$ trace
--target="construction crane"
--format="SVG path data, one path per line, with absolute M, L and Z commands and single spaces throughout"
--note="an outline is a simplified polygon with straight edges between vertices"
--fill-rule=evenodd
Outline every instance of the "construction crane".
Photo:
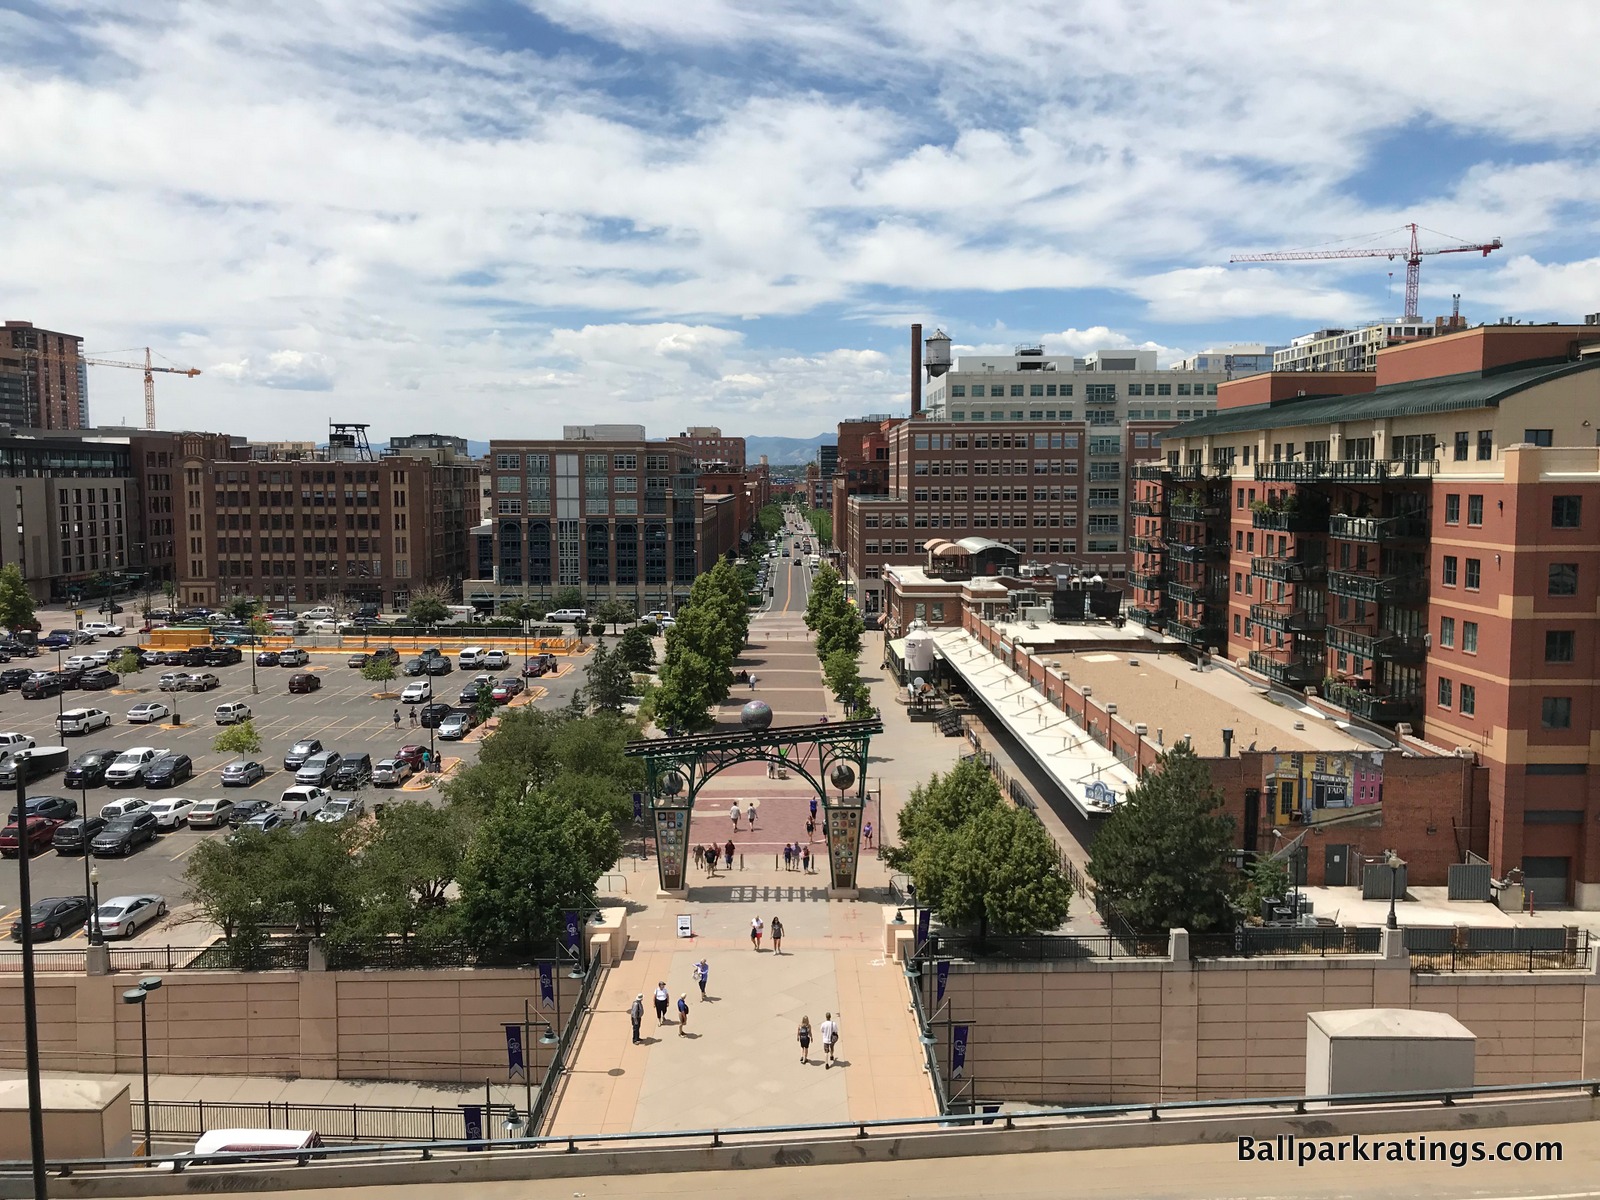
M 84 356 L 83 361 L 91 365 L 115 367 L 144 371 L 145 429 L 155 429 L 155 398 L 153 374 L 157 372 L 177 374 L 192 377 L 200 375 L 200 369 L 157 366 L 152 364 L 150 348 L 145 347 L 143 364 L 100 357 Z
M 1453 245 L 1424 249 L 1419 247 L 1418 237 L 1419 225 L 1412 223 L 1398 228 L 1410 231 L 1409 247 L 1359 248 L 1328 250 L 1309 249 L 1233 256 L 1229 263 L 1324 260 L 1366 257 L 1404 258 L 1407 266 L 1406 277 L 1405 322 L 1412 323 L 1418 322 L 1418 302 L 1421 258 L 1426 255 L 1472 252 L 1478 252 L 1485 257 L 1504 245 L 1498 237 L 1487 243 Z

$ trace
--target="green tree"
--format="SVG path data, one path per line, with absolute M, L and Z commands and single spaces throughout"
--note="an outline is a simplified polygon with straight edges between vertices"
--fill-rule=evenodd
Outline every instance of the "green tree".
M 413 597 L 408 605 L 407 612 L 407 619 L 409 623 L 430 628 L 447 619 L 450 615 L 448 607 L 442 598 L 433 594 L 420 594 Z
M 616 826 L 537 790 L 499 803 L 478 828 L 468 848 L 459 875 L 461 927 L 485 948 L 515 948 L 526 954 L 548 946 L 563 926 L 564 910 L 590 894 L 600 874 L 614 865 L 622 847 Z
M 808 629 L 817 632 L 825 615 L 833 611 L 844 599 L 844 592 L 839 575 L 829 564 L 823 564 L 814 574 L 805 612 L 804 620 Z
M 396 935 L 404 940 L 431 930 L 443 934 L 447 924 L 442 918 L 447 906 L 447 891 L 457 877 L 473 823 L 466 809 L 451 804 L 438 808 L 415 800 L 385 806 L 378 820 L 367 829 L 357 855 L 353 891 L 357 901 L 351 914 L 340 922 L 340 933 L 370 936 Z
M 629 670 L 636 672 L 647 672 L 653 670 L 655 663 L 655 654 L 652 639 L 643 626 L 635 625 L 625 631 L 617 644 L 617 652 Z
M 527 599 L 517 599 L 500 604 L 500 615 L 519 622 L 537 622 L 543 620 L 546 610 L 543 605 Z
M 39 628 L 36 620 L 34 602 L 18 565 L 13 562 L 0 567 L 0 624 L 14 634 Z
M 226 726 L 219 730 L 213 740 L 213 750 L 220 754 L 230 754 L 243 757 L 261 754 L 262 742 L 259 732 L 251 718 L 232 725 Z
M 631 689 L 631 673 L 619 650 L 608 648 L 602 638 L 594 648 L 586 668 L 586 680 L 583 690 L 588 705 L 600 712 L 620 712 Z
M 816 634 L 816 647 L 819 658 L 825 661 L 837 653 L 844 653 L 853 659 L 859 655 L 864 637 L 864 623 L 856 607 L 842 600 L 821 616 Z
M 757 518 L 759 527 L 763 536 L 769 539 L 780 533 L 784 524 L 784 518 L 781 506 L 774 504 L 767 504 L 759 512 Z
M 1005 804 L 998 785 L 983 763 L 974 756 L 961 760 L 945 775 L 934 774 L 925 783 L 915 787 L 898 817 L 899 844 L 888 855 L 891 866 L 912 875 L 920 895 L 930 895 L 929 881 L 937 871 L 940 856 L 938 843 L 977 814 Z
M 235 596 L 224 606 L 224 610 L 230 619 L 236 622 L 249 622 L 260 610 L 261 606 L 260 601 L 253 597 L 241 594 Z
M 1260 913 L 1263 899 L 1285 897 L 1292 889 L 1292 881 L 1285 862 L 1276 860 L 1269 854 L 1260 854 L 1254 860 L 1247 871 L 1240 876 L 1237 904 L 1244 914 L 1252 916 Z
M 578 618 L 573 622 L 574 634 L 581 640 L 589 634 L 591 629 L 591 624 L 586 618 Z
M 388 684 L 396 678 L 397 673 L 394 661 L 386 656 L 370 656 L 360 669 L 360 673 L 363 679 L 369 682 L 381 684 Z
M 726 666 L 690 649 L 681 649 L 674 653 L 673 639 L 669 638 L 667 657 L 661 668 L 655 707 L 657 725 L 687 732 L 703 732 L 715 724 L 710 710 L 727 698 L 731 690 L 730 677 Z
M 948 859 L 940 873 L 936 906 L 943 920 L 962 927 L 976 924 L 981 944 L 991 932 L 1003 935 L 1020 935 L 1056 929 L 1067 917 L 1072 888 L 1060 870 L 1057 848 L 1036 817 L 1025 810 L 1002 804 L 979 811 L 957 828 L 944 844 Z
M 829 654 L 823 663 L 823 673 L 826 684 L 840 703 L 845 704 L 856 700 L 861 684 L 861 678 L 855 655 L 841 648 Z
M 1230 900 L 1233 820 L 1218 813 L 1223 801 L 1203 761 L 1184 742 L 1166 751 L 1104 822 L 1095 839 L 1088 868 L 1098 898 L 1112 903 L 1139 932 L 1154 932 L 1183 927 L 1194 933 L 1231 928 L 1235 917 Z
M 353 826 L 343 821 L 334 823 L 311 822 L 291 832 L 286 830 L 271 837 L 276 853 L 272 858 L 273 871 L 268 894 L 281 912 L 301 930 L 320 938 L 341 912 L 349 910 L 354 898 L 355 865 L 352 858 Z
M 558 589 L 554 594 L 552 609 L 582 609 L 584 605 L 584 598 L 581 588 L 575 585 L 567 585 Z
M 613 635 L 616 635 L 616 627 L 620 624 L 630 624 L 638 618 L 633 604 L 621 599 L 608 599 L 598 606 L 596 621 L 599 625 L 609 626 Z
M 112 669 L 120 675 L 128 675 L 136 673 L 143 669 L 143 663 L 136 651 L 131 648 L 123 648 L 112 662 Z
M 264 927 L 270 911 L 269 883 L 273 873 L 270 860 L 274 849 L 271 838 L 258 830 L 245 828 L 229 839 L 200 841 L 186 861 L 184 876 L 189 898 L 209 922 L 218 928 L 231 947 L 252 948 L 264 938 Z

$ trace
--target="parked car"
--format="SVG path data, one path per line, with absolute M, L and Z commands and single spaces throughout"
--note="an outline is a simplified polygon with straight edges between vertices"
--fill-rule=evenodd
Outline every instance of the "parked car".
M 37 643 L 40 647 L 53 650 L 65 648 L 74 644 L 74 637 L 72 631 L 60 630 L 55 630 L 39 638 Z
M 435 702 L 424 706 L 419 712 L 419 724 L 424 728 L 436 728 L 443 719 L 451 710 L 449 705 L 441 702 Z
M 401 694 L 401 702 L 408 704 L 423 703 L 432 699 L 431 683 L 426 679 L 420 679 L 406 685 Z
M 358 820 L 364 815 L 365 809 L 363 802 L 356 797 L 343 796 L 332 799 L 322 811 L 316 814 L 315 821 L 319 823 L 335 823 L 347 820 Z
M 299 647 L 288 647 L 278 652 L 278 661 L 280 666 L 287 667 L 297 667 L 304 666 L 309 663 L 310 659 L 309 653 L 304 649 Z
M 29 816 L 26 821 L 30 855 L 51 847 L 55 832 L 61 823 L 42 816 Z M 14 819 L 0 830 L 0 856 L 14 858 L 19 856 L 21 840 L 21 825 Z
M 279 808 L 287 818 L 297 821 L 308 821 L 325 808 L 330 794 L 326 789 L 318 786 L 297 786 L 284 790 L 279 801 Z
M 82 670 L 87 670 L 99 665 L 94 656 L 89 654 L 79 654 L 68 657 L 65 661 L 65 666 Z
M 438 737 L 442 740 L 459 740 L 463 738 L 470 732 L 472 727 L 471 718 L 466 714 L 453 711 L 441 721 L 438 727 Z
M 344 791 L 357 789 L 372 781 L 373 763 L 371 756 L 366 753 L 357 753 L 343 757 L 333 775 L 332 786 L 337 790 Z
M 146 787 L 160 787 L 175 786 L 189 780 L 193 775 L 193 763 L 189 755 L 178 753 L 168 753 L 152 761 L 145 767 L 144 782 Z
M 76 708 L 71 710 L 66 710 L 59 714 L 56 720 L 56 729 L 63 734 L 86 734 L 94 730 L 110 727 L 112 717 L 106 710 L 96 709 Z
M 97 816 L 83 816 L 67 821 L 56 828 L 53 839 L 53 846 L 59 856 L 86 853 L 90 840 L 105 828 L 108 823 L 107 819 Z
M 262 814 L 277 811 L 276 804 L 268 799 L 245 799 L 234 803 L 226 821 L 231 827 L 238 828 Z
M 147 926 L 167 913 L 167 903 L 161 895 L 154 893 L 114 897 L 103 902 L 95 913 L 95 923 L 104 937 L 131 937 L 141 928 Z
M 336 750 L 326 750 L 307 759 L 296 771 L 295 779 L 297 784 L 324 786 L 329 784 L 342 760 L 340 753 Z
M 156 840 L 158 828 L 154 814 L 145 810 L 114 818 L 90 843 L 91 851 L 94 855 L 126 855 L 144 844 Z
M 262 763 L 252 760 L 243 760 L 226 764 L 221 773 L 221 782 L 224 787 L 242 787 L 249 786 L 265 777 L 266 771 Z
M 65 769 L 69 755 L 68 750 L 64 747 L 40 747 L 17 751 L 0 760 L 0 787 L 16 788 L 20 774 L 24 784 Z
M 28 797 L 25 807 L 27 815 L 43 817 L 59 822 L 65 822 L 78 816 L 78 801 L 67 797 L 48 795 Z M 18 807 L 13 804 L 7 820 L 15 822 L 19 813 Z
M 34 940 L 55 940 L 82 926 L 88 917 L 91 905 L 86 896 L 45 898 L 34 902 L 30 914 Z M 10 932 L 13 940 L 21 940 L 21 920 L 20 916 L 11 923 Z
M 215 723 L 219 725 L 233 725 L 251 719 L 252 712 L 248 704 L 241 702 L 228 702 L 216 707 L 214 714 Z
M 486 651 L 481 661 L 483 667 L 493 670 L 502 670 L 509 666 L 510 658 L 505 650 L 493 648 Z
M 243 661 L 242 651 L 237 645 L 215 645 L 208 650 L 206 657 L 206 666 L 219 667 L 237 664 Z M 247 637 L 251 636 L 247 630 L 243 636 Z
M 283 764 L 285 770 L 297 770 L 308 759 L 324 750 L 324 746 L 318 739 L 310 738 L 296 741 L 285 754 Z
M 401 747 L 395 754 L 394 758 L 405 762 L 415 771 L 420 770 L 422 763 L 422 756 L 427 747 L 417 744 L 408 744 Z
M 566 623 L 574 623 L 579 620 L 587 620 L 588 615 L 586 610 L 579 608 L 565 608 L 555 610 L 546 614 L 545 620 L 549 622 Z
M 362 668 L 366 666 L 369 660 L 369 655 L 365 652 L 357 652 L 347 657 L 347 667 L 354 668 Z
M 101 807 L 99 815 L 108 821 L 148 809 L 150 801 L 142 797 L 128 796 L 109 802 Z
M 189 673 L 185 672 L 169 672 L 161 675 L 158 686 L 161 691 L 183 691 L 188 689 Z
M 120 685 L 122 677 L 115 672 L 102 668 L 85 671 L 79 681 L 79 687 L 84 690 L 109 690 Z
M 86 622 L 83 627 L 84 632 L 90 633 L 96 636 L 104 636 L 118 638 L 124 636 L 125 630 L 123 626 L 116 624 L 101 622 Z
M 134 705 L 126 714 L 127 721 L 136 724 L 146 724 L 169 719 L 172 713 L 170 706 L 162 702 L 148 701 Z
M 430 676 L 443 676 L 451 673 L 454 669 L 451 658 L 440 656 L 438 657 L 430 657 L 426 659 L 426 674 Z
M 247 830 L 262 833 L 269 833 L 275 830 L 286 827 L 291 823 L 291 819 L 274 808 L 256 814 L 238 825 L 235 836 Z
M 234 807 L 234 802 L 225 798 L 210 798 L 196 801 L 186 817 L 190 829 L 217 828 L 229 823 L 229 818 Z
M 21 687 L 35 673 L 28 667 L 13 667 L 0 671 L 0 688 L 7 690 L 13 690 Z
M 420 676 L 426 673 L 426 661 L 419 657 L 414 657 L 404 661 L 401 669 L 403 674 L 407 676 Z
M 498 703 L 508 702 L 512 698 L 524 692 L 525 686 L 520 678 L 512 676 L 503 678 L 496 682 L 491 693 L 492 698 Z
M 275 651 L 261 651 L 256 656 L 256 665 L 262 667 L 277 666 L 280 662 L 280 654 Z
M 470 683 L 459 692 L 458 703 L 465 705 L 475 705 L 479 700 L 484 692 L 492 690 L 492 686 L 475 681 Z
M 220 686 L 220 678 L 211 672 L 201 672 L 190 675 L 185 690 L 199 692 L 209 691 Z
M 33 748 L 36 744 L 33 738 L 17 732 L 0 732 L 0 754 L 8 753 L 16 749 Z
M 337 620 L 332 618 L 323 618 L 310 623 L 311 632 L 316 633 L 339 633 L 342 624 Z
M 374 660 L 386 659 L 398 665 L 400 661 L 400 653 L 391 646 L 382 646 L 370 651 L 370 658 Z
M 402 758 L 389 758 L 378 761 L 373 771 L 373 782 L 375 786 L 402 786 L 415 772 L 415 768 Z
M 179 828 L 186 823 L 195 806 L 195 801 L 177 797 L 153 801 L 148 810 L 155 815 L 158 827 L 164 830 Z
M 20 688 L 22 697 L 29 700 L 49 698 L 59 695 L 67 689 L 64 676 L 55 672 L 32 676 Z
M 321 681 L 318 676 L 308 673 L 298 673 L 291 676 L 288 682 L 288 690 L 290 694 L 300 694 L 313 692 L 321 688 Z
M 144 781 L 146 767 L 163 752 L 151 747 L 134 747 L 123 751 L 106 771 L 105 780 L 108 785 L 137 785 Z
M 62 783 L 69 788 L 85 788 L 98 786 L 104 783 L 105 772 L 120 752 L 110 749 L 94 749 L 83 753 L 69 765 Z

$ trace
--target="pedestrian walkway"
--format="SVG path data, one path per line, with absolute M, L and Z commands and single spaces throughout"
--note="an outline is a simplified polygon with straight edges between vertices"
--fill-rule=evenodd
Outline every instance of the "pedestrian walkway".
M 455 1085 L 383 1080 L 342 1080 L 224 1075 L 207 1076 L 152 1074 L 150 1078 L 151 1099 L 158 1102 L 202 1101 L 208 1104 L 277 1104 L 411 1108 L 453 1108 L 464 1103 L 481 1103 L 485 1095 L 484 1085 Z M 141 1078 L 137 1073 L 109 1076 L 98 1073 L 46 1072 L 48 1078 L 112 1079 L 127 1084 L 136 1102 L 142 1098 Z M 523 1086 L 508 1088 L 497 1085 L 493 1089 L 494 1104 L 523 1104 Z M 17 1070 L 0 1070 L 0 1079 L 21 1079 L 25 1073 Z

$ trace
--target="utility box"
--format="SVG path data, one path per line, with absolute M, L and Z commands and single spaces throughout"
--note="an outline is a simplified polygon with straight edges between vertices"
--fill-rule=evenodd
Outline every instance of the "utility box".
M 1475 1035 L 1454 1017 L 1443 1013 L 1401 1009 L 1361 1009 L 1307 1014 L 1306 1095 L 1310 1098 L 1376 1092 L 1469 1088 L 1475 1081 Z

